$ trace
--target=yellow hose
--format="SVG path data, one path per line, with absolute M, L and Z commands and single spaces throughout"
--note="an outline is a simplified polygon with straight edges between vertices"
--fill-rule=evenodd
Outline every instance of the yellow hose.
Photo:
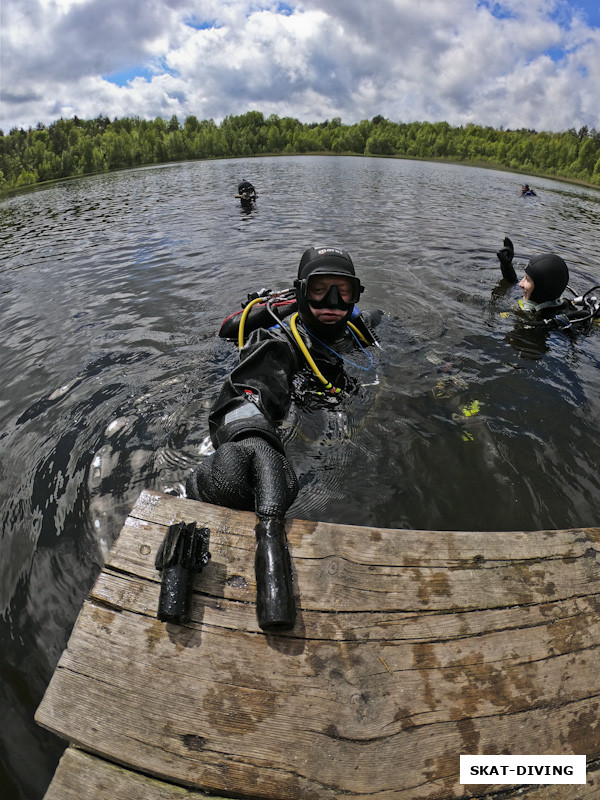
M 248 315 L 252 307 L 256 304 L 260 302 L 264 302 L 264 298 L 260 297 L 256 298 L 247 304 L 242 314 L 239 325 L 238 334 L 238 344 L 240 351 L 244 345 L 244 332 L 245 322 Z
M 296 320 L 298 316 L 298 312 L 293 314 L 290 320 L 290 326 L 295 339 L 309 365 L 318 379 L 324 384 L 325 388 L 336 394 L 340 392 L 340 389 L 333 386 L 322 374 L 314 361 L 297 329 Z
M 320 371 L 310 353 L 297 329 L 296 320 L 298 317 L 298 311 L 290 318 L 290 325 L 294 338 L 306 360 L 313 371 L 315 375 L 324 386 L 328 390 L 333 394 L 340 393 L 340 389 L 333 386 Z M 264 302 L 265 298 L 259 297 L 248 303 L 244 309 L 240 320 L 238 334 L 238 344 L 240 351 L 244 345 L 244 330 L 246 320 L 253 306 L 260 302 Z M 364 343 L 368 345 L 370 344 L 366 338 L 356 326 L 350 322 L 346 323 Z
M 348 320 L 347 324 L 355 333 L 366 345 L 370 345 L 371 344 L 361 332 L 354 324 L 349 321 Z

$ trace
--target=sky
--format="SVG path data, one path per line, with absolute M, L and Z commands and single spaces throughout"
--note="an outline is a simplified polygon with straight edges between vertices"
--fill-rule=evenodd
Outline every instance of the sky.
M 584 126 L 600 130 L 600 0 L 334 0 L 0 0 L 0 130 L 52 123 L 59 118 L 136 117 L 147 119 L 195 116 L 220 123 L 224 117 L 256 110 L 266 115 L 289 116 L 304 122 L 320 122 L 337 117 L 346 125 L 381 115 L 394 122 L 445 121 L 455 126 L 471 123 L 508 128 L 560 131 Z

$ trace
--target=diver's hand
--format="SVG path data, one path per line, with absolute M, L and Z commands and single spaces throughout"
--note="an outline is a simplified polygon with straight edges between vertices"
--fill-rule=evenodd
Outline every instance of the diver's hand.
M 228 507 L 246 510 L 254 510 L 261 519 L 282 519 L 298 493 L 298 482 L 294 470 L 284 454 L 275 449 L 269 442 L 259 436 L 251 436 L 242 440 L 224 443 L 196 469 L 191 474 L 186 485 L 188 497 Z
M 503 247 L 497 252 L 497 256 L 500 262 L 502 274 L 505 280 L 511 283 L 517 283 L 518 281 L 512 262 L 514 255 L 514 247 L 512 242 L 509 237 L 505 237 L 503 243 Z

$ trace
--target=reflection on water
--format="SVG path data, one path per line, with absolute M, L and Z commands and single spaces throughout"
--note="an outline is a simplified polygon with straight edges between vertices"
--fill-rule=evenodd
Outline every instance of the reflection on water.
M 542 180 L 535 182 L 537 198 L 520 198 L 521 178 L 507 173 L 387 159 L 299 157 L 178 164 L 72 181 L 9 198 L 0 203 L 0 292 L 2 381 L 0 403 L 2 533 L 0 559 L 0 701 L 2 708 L 0 796 L 31 800 L 42 797 L 63 746 L 34 725 L 33 716 L 85 596 L 140 489 L 178 487 L 202 455 L 208 411 L 223 378 L 235 363 L 235 348 L 214 336 L 221 322 L 253 289 L 288 287 L 306 246 L 337 243 L 351 252 L 366 288 L 363 305 L 387 311 L 379 331 L 383 347 L 366 373 L 347 366 L 360 385 L 353 396 L 324 411 L 294 406 L 284 428 L 288 451 L 299 472 L 301 491 L 291 511 L 297 517 L 392 527 L 504 530 L 598 525 L 597 443 L 600 425 L 600 328 L 581 334 L 530 331 L 510 311 L 519 291 L 499 292 L 496 252 L 506 234 L 515 242 L 517 272 L 536 251 L 557 249 L 571 266 L 571 284 L 580 291 L 599 281 L 600 194 L 590 190 Z M 250 210 L 233 197 L 242 174 L 252 180 L 260 197 Z

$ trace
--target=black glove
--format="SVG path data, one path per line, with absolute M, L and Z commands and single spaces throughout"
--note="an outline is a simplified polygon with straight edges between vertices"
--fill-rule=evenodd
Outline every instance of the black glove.
M 509 237 L 505 237 L 503 243 L 503 247 L 497 252 L 497 256 L 500 261 L 502 274 L 504 279 L 511 283 L 517 283 L 518 281 L 512 262 L 514 255 L 514 247 L 512 242 Z
M 254 510 L 261 519 L 282 519 L 298 493 L 298 483 L 297 478 L 286 456 L 261 437 L 252 436 L 238 441 L 224 443 L 191 474 L 186 484 L 187 495 L 193 499 L 244 510 Z

